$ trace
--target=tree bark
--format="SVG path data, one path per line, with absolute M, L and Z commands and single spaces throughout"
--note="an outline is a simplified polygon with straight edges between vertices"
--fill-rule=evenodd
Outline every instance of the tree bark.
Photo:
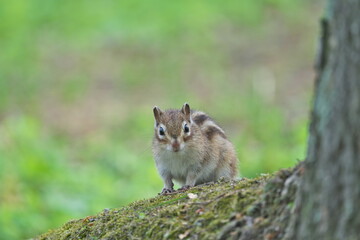
M 315 88 L 315 96 L 310 128 L 307 158 L 305 162 L 305 171 L 297 198 L 294 229 L 292 239 L 360 239 L 360 129 L 360 0 L 328 0 L 327 10 L 322 23 L 322 37 L 317 66 L 318 76 Z

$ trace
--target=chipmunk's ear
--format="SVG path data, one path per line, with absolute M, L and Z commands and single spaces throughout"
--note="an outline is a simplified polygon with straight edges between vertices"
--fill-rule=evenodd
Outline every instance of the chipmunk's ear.
M 156 105 L 153 109 L 154 116 L 156 123 L 157 126 L 160 121 L 160 117 L 163 113 Z
M 182 108 L 181 111 L 185 116 L 188 121 L 190 121 L 190 107 L 188 103 L 185 103 Z

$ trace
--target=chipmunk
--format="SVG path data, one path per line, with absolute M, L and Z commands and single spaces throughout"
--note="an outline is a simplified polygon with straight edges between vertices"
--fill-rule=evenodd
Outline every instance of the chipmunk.
M 233 179 L 237 176 L 237 159 L 235 150 L 232 144 L 227 138 L 223 130 L 206 114 L 202 112 L 190 110 L 189 104 L 185 103 L 180 110 L 169 110 L 163 111 L 159 108 L 155 106 L 153 110 L 155 121 L 155 132 L 152 145 L 153 153 L 157 169 L 164 182 L 164 187 L 161 194 L 167 194 L 174 192 L 173 185 L 173 179 L 183 186 L 178 190 L 185 190 L 196 185 L 218 180 L 221 177 Z

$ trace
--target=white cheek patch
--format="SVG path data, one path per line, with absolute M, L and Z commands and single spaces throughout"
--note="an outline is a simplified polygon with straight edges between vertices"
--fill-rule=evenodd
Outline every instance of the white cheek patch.
M 185 143 L 181 143 L 180 146 L 180 150 L 183 150 L 185 146 Z

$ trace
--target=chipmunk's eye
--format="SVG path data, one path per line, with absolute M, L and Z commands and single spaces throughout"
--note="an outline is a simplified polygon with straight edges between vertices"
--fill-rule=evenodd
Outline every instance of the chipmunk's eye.
M 164 136 L 165 134 L 165 132 L 162 126 L 161 128 L 160 126 L 159 131 L 159 135 Z
M 184 131 L 185 133 L 189 133 L 190 130 L 187 124 L 185 122 L 184 127 Z

